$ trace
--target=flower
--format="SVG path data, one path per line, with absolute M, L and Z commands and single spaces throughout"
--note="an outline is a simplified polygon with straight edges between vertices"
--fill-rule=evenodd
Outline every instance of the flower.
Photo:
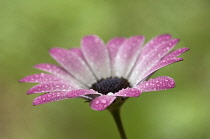
M 34 105 L 38 105 L 61 100 L 73 98 L 81 98 L 85 99 L 89 102 L 92 109 L 100 111 L 109 108 L 115 107 L 121 105 L 128 97 L 138 97 L 144 92 L 163 90 L 169 89 L 175 87 L 175 82 L 172 78 L 165 76 L 155 78 L 148 80 L 149 77 L 155 72 L 161 68 L 170 64 L 183 60 L 183 58 L 176 58 L 180 55 L 190 49 L 186 48 L 181 48 L 170 52 L 179 41 L 179 39 L 174 39 L 168 34 L 164 34 L 151 39 L 147 44 L 143 45 L 145 38 L 142 36 L 133 36 L 129 38 L 113 38 L 105 45 L 101 39 L 95 35 L 85 36 L 81 42 L 81 48 L 64 49 L 62 48 L 54 48 L 50 49 L 50 54 L 60 65 L 60 66 L 49 64 L 39 64 L 34 66 L 36 68 L 49 73 L 41 73 L 28 76 L 20 80 L 20 82 L 27 82 L 40 83 L 29 90 L 26 94 L 31 94 L 48 92 L 35 98 L 33 102 Z

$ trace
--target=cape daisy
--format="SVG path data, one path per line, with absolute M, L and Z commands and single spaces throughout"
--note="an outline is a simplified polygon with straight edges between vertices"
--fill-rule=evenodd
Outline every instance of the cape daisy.
M 42 73 L 28 76 L 20 80 L 20 82 L 27 82 L 40 83 L 30 89 L 27 93 L 30 94 L 48 92 L 41 95 L 34 99 L 33 104 L 38 105 L 61 100 L 73 98 L 82 98 L 90 102 L 90 107 L 95 110 L 99 111 L 121 105 L 127 98 L 140 96 L 142 92 L 156 91 L 169 89 L 175 87 L 175 83 L 172 78 L 165 76 L 155 78 L 148 80 L 148 79 L 154 72 L 167 65 L 184 60 L 176 57 L 188 50 L 188 48 L 181 48 L 170 52 L 179 41 L 178 39 L 174 39 L 168 34 L 163 34 L 152 39 L 143 46 L 145 38 L 142 36 L 133 36 L 129 38 L 113 38 L 105 45 L 101 39 L 94 35 L 85 36 L 81 42 L 81 48 L 64 49 L 62 48 L 54 48 L 50 49 L 50 54 L 60 65 L 60 66 L 49 64 L 39 64 L 34 66 L 36 68 L 49 73 Z

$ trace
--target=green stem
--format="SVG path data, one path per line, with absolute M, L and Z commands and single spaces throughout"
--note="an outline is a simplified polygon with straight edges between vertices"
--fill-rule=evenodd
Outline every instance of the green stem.
M 120 108 L 118 108 L 116 109 L 110 110 L 111 113 L 113 117 L 118 128 L 119 134 L 120 132 L 121 139 L 127 139 L 124 129 L 122 123 L 120 115 Z

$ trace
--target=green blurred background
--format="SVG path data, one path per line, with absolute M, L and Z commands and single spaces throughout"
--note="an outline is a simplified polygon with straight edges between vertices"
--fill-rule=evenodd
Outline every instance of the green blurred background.
M 32 101 L 37 95 L 26 95 L 27 90 L 35 84 L 28 84 L 18 83 L 18 80 L 28 75 L 41 72 L 31 67 L 36 64 L 43 63 L 56 63 L 48 54 L 49 49 L 56 46 L 66 48 L 80 46 L 80 39 L 84 36 L 90 34 L 97 34 L 106 42 L 113 37 L 119 36 L 123 36 L 127 37 L 138 34 L 145 35 L 148 39 L 163 33 L 170 33 L 176 38 L 180 38 L 181 42 L 175 48 L 188 47 L 192 50 L 181 56 L 186 61 L 171 65 L 160 70 L 153 77 L 161 76 L 161 75 L 173 77 L 176 81 L 177 87 L 173 89 L 164 91 L 143 93 L 140 98 L 133 98 L 128 100 L 122 109 L 122 118 L 128 138 L 131 139 L 210 139 L 210 75 L 210 66 L 209 62 L 210 54 L 210 47 L 209 43 L 210 35 L 210 31 L 209 27 L 210 23 L 210 1 L 206 0 L 139 0 L 132 1 L 114 0 L 88 0 L 90 1 L 63 0 L 0 0 L 0 86 L 1 90 L 0 99 L 0 139 L 100 139 L 118 139 L 119 135 L 112 118 L 108 111 L 104 111 L 100 112 L 91 110 L 88 105 L 81 99 L 66 100 L 38 106 L 32 106 Z

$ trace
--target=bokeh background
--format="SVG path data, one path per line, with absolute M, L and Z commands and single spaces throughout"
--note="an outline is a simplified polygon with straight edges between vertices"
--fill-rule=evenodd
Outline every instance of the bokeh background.
M 177 87 L 173 89 L 164 91 L 143 93 L 139 98 L 129 99 L 122 108 L 122 118 L 128 138 L 131 139 L 210 139 L 210 101 L 210 46 L 209 42 L 210 36 L 210 31 L 209 27 L 210 23 L 210 1 L 206 0 L 135 0 L 131 1 L 117 0 L 50 0 L 0 0 L 0 139 L 91 139 L 118 139 L 119 137 L 114 121 L 108 111 L 104 111 L 100 112 L 91 110 L 88 105 L 81 99 L 66 100 L 38 106 L 32 106 L 32 101 L 37 95 L 26 95 L 27 90 L 36 84 L 18 83 L 18 80 L 30 74 L 41 73 L 32 66 L 39 63 L 57 63 L 48 55 L 48 50 L 52 47 L 60 47 L 67 48 L 80 46 L 80 39 L 84 36 L 90 34 L 97 34 L 106 42 L 113 37 L 120 36 L 128 37 L 139 34 L 147 36 L 147 40 L 157 35 L 164 33 L 170 33 L 176 38 L 180 38 L 181 42 L 175 48 L 188 47 L 192 50 L 181 56 L 186 60 L 166 67 L 157 72 L 153 77 L 164 75 L 173 77 L 176 81 Z

